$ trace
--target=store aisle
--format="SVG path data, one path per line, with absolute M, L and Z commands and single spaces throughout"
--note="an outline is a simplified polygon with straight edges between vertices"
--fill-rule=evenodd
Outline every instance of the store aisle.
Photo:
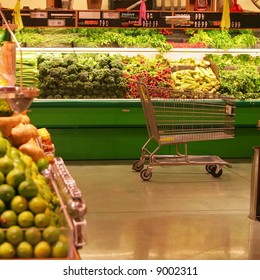
M 215 178 L 206 172 L 203 166 L 186 166 L 156 167 L 153 172 L 153 176 L 149 182 L 143 182 L 138 173 L 132 170 L 132 161 L 124 162 L 103 161 L 99 162 L 90 161 L 84 162 L 65 162 L 68 169 L 82 191 L 88 207 L 87 220 L 88 226 L 87 230 L 88 244 L 79 251 L 82 259 L 89 260 L 103 259 L 108 260 L 175 260 L 179 259 L 188 260 L 233 260 L 260 259 L 260 222 L 253 221 L 248 218 L 251 180 L 251 160 L 231 160 L 232 168 L 223 167 L 223 175 L 219 178 Z

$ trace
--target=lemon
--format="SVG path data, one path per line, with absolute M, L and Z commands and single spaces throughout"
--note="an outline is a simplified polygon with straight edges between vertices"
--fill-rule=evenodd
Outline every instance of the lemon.
M 24 236 L 23 231 L 19 226 L 15 225 L 9 227 L 6 232 L 6 237 L 7 241 L 9 241 L 12 245 L 16 246 L 17 245 L 22 241 Z
M 13 160 L 10 158 L 6 156 L 5 157 L 1 157 L 0 160 L 0 171 L 5 174 L 6 174 L 12 170 L 13 168 Z
M 42 240 L 42 236 L 41 232 L 38 228 L 34 227 L 29 227 L 31 228 L 26 229 L 25 234 L 25 240 L 30 243 L 30 244 L 34 246 L 35 245 L 41 241 Z
M 22 241 L 16 248 L 16 253 L 18 258 L 32 258 L 33 256 L 33 249 L 32 245 L 28 242 L 26 241 Z
M 13 168 L 6 176 L 6 183 L 14 187 L 15 188 L 17 188 L 21 182 L 23 182 L 26 178 L 25 174 L 23 170 L 19 168 Z
M 32 159 L 29 155 L 23 154 L 22 153 L 20 157 L 21 159 L 24 163 L 25 163 L 26 167 L 31 168 L 33 160 Z
M 5 181 L 5 174 L 4 176 L 3 172 L 0 171 L 0 185 L 4 183 Z
M 48 159 L 47 159 L 43 157 L 44 158 L 40 158 L 37 162 L 37 164 L 39 172 L 42 172 L 43 170 L 48 168 L 49 164 L 49 163 Z
M 52 245 L 52 249 L 51 256 L 55 258 L 64 258 L 68 256 L 69 251 L 69 247 L 67 242 L 65 242 L 58 240 L 57 242 Z
M 18 195 L 17 195 L 11 200 L 10 204 L 11 210 L 15 211 L 18 214 L 26 210 L 27 210 L 28 206 L 28 203 L 26 198 L 22 196 Z
M 16 253 L 14 246 L 10 243 L 6 241 L 0 245 L 0 258 L 7 259 L 14 258 Z
M 43 236 L 43 240 L 48 241 L 46 242 L 52 243 L 57 242 L 59 240 L 60 230 L 58 227 L 54 226 L 50 226 L 46 227 L 43 231 L 42 236 Z
M 7 228 L 13 225 L 16 225 L 17 221 L 17 214 L 12 210 L 6 210 L 1 214 L 0 219 L 0 226 L 4 228 Z
M 18 189 L 18 193 L 26 198 L 30 199 L 34 197 L 38 194 L 38 188 L 37 186 L 32 179 L 27 179 L 19 184 Z
M 13 187 L 7 184 L 3 184 L 1 185 L 0 186 L 0 200 L 1 198 L 4 202 L 8 202 L 12 200 L 15 195 L 15 191 Z
M 51 254 L 51 247 L 49 243 L 45 241 L 40 241 L 39 243 L 35 245 L 34 250 L 34 256 L 37 258 L 48 258 Z
M 36 227 L 41 228 L 45 228 L 49 226 L 50 224 L 50 218 L 47 214 L 43 213 L 39 213 L 35 215 L 34 222 Z
M 0 157 L 3 157 L 6 153 L 8 149 L 7 140 L 1 137 L 0 140 Z
M 20 151 L 14 147 L 10 147 L 9 156 L 14 159 L 20 158 Z
M 44 212 L 47 206 L 47 204 L 45 200 L 41 197 L 40 196 L 36 196 L 30 200 L 28 206 L 29 204 L 29 209 L 35 214 L 42 213 Z
M 6 241 L 6 235 L 4 229 L 0 228 L 0 244 L 1 244 Z
M 26 168 L 26 166 L 23 160 L 19 158 L 14 158 L 13 161 L 14 168 L 18 168 L 22 170 L 25 170 Z
M 6 207 L 4 202 L 1 198 L 0 200 L 0 214 L 6 210 Z
M 34 225 L 34 216 L 31 212 L 26 210 L 26 211 L 21 212 L 18 216 L 17 221 L 18 219 L 18 223 L 21 227 L 26 228 L 30 227 Z

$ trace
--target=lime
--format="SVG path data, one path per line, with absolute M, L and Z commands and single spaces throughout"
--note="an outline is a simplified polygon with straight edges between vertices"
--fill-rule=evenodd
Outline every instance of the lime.
M 33 213 L 30 213 L 32 212 L 25 210 L 27 211 L 24 211 L 19 214 L 17 220 L 18 218 L 18 223 L 21 227 L 26 228 L 33 226 L 34 222 L 34 217 Z
M 27 179 L 19 184 L 18 189 L 18 193 L 26 198 L 30 199 L 34 197 L 38 194 L 38 188 L 37 186 L 32 179 Z
M 41 228 L 45 228 L 50 225 L 50 216 L 46 215 L 48 214 L 43 213 L 39 213 L 35 215 L 34 222 L 36 227 Z
M 42 172 L 43 170 L 48 168 L 49 164 L 49 163 L 48 159 L 47 159 L 43 157 L 44 158 L 40 158 L 37 162 L 37 164 L 39 172 Z
M 25 163 L 26 167 L 31 168 L 31 167 L 33 160 L 30 156 L 25 154 L 21 154 L 20 158 L 21 158 L 24 163 Z
M 4 228 L 7 228 L 13 225 L 16 225 L 17 221 L 17 214 L 12 210 L 6 210 L 1 214 L 0 219 L 0 226 Z
M 50 243 L 53 243 L 58 241 L 60 233 L 60 229 L 58 227 L 54 226 L 50 226 L 46 227 L 43 231 L 42 236 L 43 236 L 43 240 L 44 240 Z
M 5 157 L 1 157 L 0 160 L 0 171 L 5 174 L 6 174 L 12 170 L 13 168 L 13 160 L 10 158 L 6 156 Z
M 14 258 L 16 253 L 14 246 L 10 243 L 6 241 L 0 245 L 0 258 L 5 259 L 7 259 Z
M 4 183 L 5 181 L 5 174 L 4 176 L 3 172 L 0 171 L 0 185 Z
M 0 200 L 0 214 L 5 211 L 6 207 L 4 202 L 1 198 Z
M 12 245 L 16 246 L 17 245 L 22 241 L 23 241 L 23 231 L 19 226 L 15 225 L 10 227 L 9 227 L 6 232 L 6 237 L 7 241 L 9 241 Z
M 0 244 L 2 244 L 5 240 L 6 242 L 6 235 L 4 229 L 0 228 Z
M 34 256 L 37 258 L 46 258 L 50 256 L 51 254 L 51 247 L 49 243 L 45 241 L 40 241 L 39 243 L 35 245 L 34 250 Z
M 23 170 L 19 168 L 13 168 L 6 176 L 6 183 L 14 187 L 15 188 L 17 188 L 21 182 L 23 182 L 26 178 L 25 174 Z
M 9 156 L 14 159 L 20 158 L 20 154 L 21 154 L 19 150 L 14 147 L 11 147 L 9 152 Z
M 10 204 L 11 210 L 15 211 L 18 214 L 26 210 L 27 210 L 28 206 L 28 203 L 26 198 L 22 196 L 18 195 L 17 195 L 11 200 Z
M 27 241 L 23 241 L 17 246 L 16 251 L 16 253 L 18 258 L 29 258 L 33 257 L 33 249 L 32 245 L 28 242 Z
M 7 140 L 1 137 L 0 140 L 0 157 L 3 157 L 6 153 L 8 149 Z
M 13 160 L 14 168 L 18 168 L 22 170 L 25 170 L 26 168 L 26 166 L 23 160 L 19 158 L 14 158 Z
M 52 249 L 51 256 L 55 258 L 64 258 L 68 256 L 69 251 L 69 247 L 67 242 L 65 242 L 58 240 L 57 242 L 52 245 Z
M 3 184 L 1 185 L 0 186 L 0 200 L 1 198 L 4 202 L 8 202 L 12 200 L 15 195 L 15 191 L 13 187 L 7 184 Z
M 29 227 L 31 228 L 26 229 L 25 234 L 25 240 L 29 242 L 30 244 L 34 246 L 35 245 L 41 241 L 42 240 L 42 236 L 41 232 L 38 228 L 34 227 Z
M 34 214 L 43 213 L 45 210 L 47 206 L 47 204 L 45 200 L 41 197 L 40 196 L 36 196 L 30 200 L 29 203 L 29 208 Z

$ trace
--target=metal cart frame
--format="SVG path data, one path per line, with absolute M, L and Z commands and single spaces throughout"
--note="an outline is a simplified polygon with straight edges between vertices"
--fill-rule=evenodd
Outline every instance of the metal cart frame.
M 154 166 L 173 165 L 205 165 L 206 171 L 214 177 L 219 177 L 223 174 L 222 166 L 226 166 L 231 167 L 231 165 L 217 156 L 210 156 L 206 155 L 202 156 L 192 155 L 188 155 L 188 143 L 194 141 L 201 141 L 233 138 L 235 125 L 235 99 L 230 97 L 225 97 L 218 94 L 207 94 L 200 92 L 182 92 L 175 93 L 172 89 L 159 87 L 153 87 L 149 86 L 143 81 L 138 81 L 137 86 L 141 101 L 149 137 L 142 148 L 140 159 L 133 163 L 132 169 L 138 172 L 143 180 L 148 181 L 152 176 L 152 170 Z M 161 155 L 157 154 L 163 145 L 175 145 L 176 154 L 172 155 Z M 157 145 L 153 150 L 149 150 L 148 145 L 154 141 Z M 166 91 L 170 98 L 151 98 L 151 96 L 165 96 Z M 179 146 L 184 144 L 184 154 L 179 153 Z M 145 159 L 149 161 L 147 168 L 144 169 Z M 180 99 L 180 94 L 184 97 Z

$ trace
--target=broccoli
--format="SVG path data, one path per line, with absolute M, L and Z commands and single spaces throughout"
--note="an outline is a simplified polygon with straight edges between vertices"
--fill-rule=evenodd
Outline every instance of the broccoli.
M 67 68 L 68 74 L 78 74 L 78 68 L 76 64 L 71 64 L 73 65 L 69 65 Z
M 89 81 L 89 73 L 87 71 L 83 71 L 79 73 L 78 76 L 79 80 L 83 82 Z

